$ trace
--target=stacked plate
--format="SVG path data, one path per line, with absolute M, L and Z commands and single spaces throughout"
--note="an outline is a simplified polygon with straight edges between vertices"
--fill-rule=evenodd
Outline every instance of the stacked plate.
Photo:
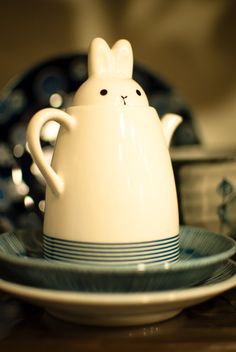
M 228 259 L 236 252 L 235 242 L 231 238 L 200 229 L 183 226 L 180 230 L 180 257 L 177 263 L 158 264 L 150 266 L 140 263 L 130 267 L 93 266 L 85 264 L 66 263 L 44 259 L 42 247 L 43 236 L 38 232 L 16 231 L 0 235 L 0 289 L 44 307 L 52 314 L 63 319 L 87 324 L 100 325 L 133 325 L 156 322 L 176 315 L 185 307 L 198 303 L 236 286 L 236 267 L 234 262 Z

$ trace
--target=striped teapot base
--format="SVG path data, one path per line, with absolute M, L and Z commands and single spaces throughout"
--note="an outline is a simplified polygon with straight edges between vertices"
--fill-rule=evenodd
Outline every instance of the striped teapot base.
M 179 257 L 179 237 L 178 235 L 159 240 L 134 243 L 100 243 L 72 241 L 55 238 L 50 236 L 44 235 L 43 240 L 43 250 L 45 259 L 69 262 L 98 265 L 114 265 L 118 266 L 125 265 L 136 265 L 142 263 L 151 265 L 151 264 L 167 262 L 176 262 Z

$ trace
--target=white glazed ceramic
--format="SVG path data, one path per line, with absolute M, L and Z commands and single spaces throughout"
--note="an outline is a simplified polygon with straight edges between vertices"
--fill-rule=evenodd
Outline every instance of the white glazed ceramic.
M 133 244 L 131 256 L 135 255 L 141 250 L 146 252 L 145 246 L 151 246 L 156 254 L 163 252 L 162 261 L 177 259 L 170 254 L 176 251 L 179 230 L 177 198 L 173 173 L 168 148 L 172 134 L 181 121 L 179 116 L 172 114 L 165 115 L 161 123 L 155 109 L 149 106 L 145 93 L 139 85 L 132 79 L 133 59 L 131 45 L 125 40 L 120 40 L 110 49 L 104 40 L 97 38 L 91 44 L 89 54 L 89 78 L 79 89 L 75 95 L 72 106 L 68 108 L 66 112 L 52 108 L 44 109 L 35 114 L 28 127 L 27 136 L 29 148 L 36 163 L 47 182 L 44 234 L 55 241 L 49 251 L 55 246 L 67 243 L 86 246 L 91 255 L 102 244 L 112 250 L 113 243 L 121 252 L 124 244 Z M 40 132 L 45 123 L 52 120 L 59 122 L 61 126 L 55 148 L 51 167 L 46 163 L 40 144 Z
M 35 288 L 14 283 L 0 279 L 0 290 L 10 293 L 29 302 L 33 303 L 45 308 L 51 314 L 61 319 L 87 325 L 114 326 L 140 325 L 153 323 L 171 318 L 175 316 L 186 308 L 207 300 L 228 290 L 236 286 L 236 276 L 232 272 L 231 276 L 224 279 L 224 275 L 220 275 L 209 278 L 208 285 L 204 284 L 194 288 L 186 289 L 171 290 L 162 292 L 153 292 L 121 294 L 85 293 L 77 292 L 59 291 L 40 288 Z

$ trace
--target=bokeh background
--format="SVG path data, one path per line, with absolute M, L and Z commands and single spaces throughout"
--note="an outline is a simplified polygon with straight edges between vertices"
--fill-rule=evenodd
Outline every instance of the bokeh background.
M 115 40 L 123 37 L 131 41 L 134 51 L 136 60 L 150 68 L 178 90 L 193 110 L 197 127 L 204 143 L 212 147 L 223 147 L 230 147 L 234 146 L 236 123 L 236 72 L 235 68 L 236 48 L 235 42 L 236 36 L 236 2 L 232 0 L 121 0 L 117 1 L 103 0 L 9 0 L 0 2 L 0 26 L 1 46 L 0 65 L 1 63 L 0 87 L 4 87 L 9 80 L 16 75 L 23 72 L 33 65 L 49 58 L 66 53 L 82 51 L 86 52 L 91 39 L 97 36 L 103 36 L 111 46 Z M 227 131 L 227 139 L 222 130 L 225 125 L 230 126 Z M 213 130 L 210 138 L 208 129 Z
M 65 107 L 67 96 L 62 94 L 72 92 L 86 76 L 86 55 L 89 44 L 94 37 L 103 37 L 111 46 L 117 39 L 126 38 L 132 43 L 135 61 L 139 66 L 135 73 L 152 97 L 151 102 L 157 109 L 161 116 L 165 109 L 177 108 L 184 118 L 184 125 L 177 132 L 174 140 L 175 145 L 188 147 L 172 153 L 180 202 L 181 222 L 202 226 L 221 232 L 236 232 L 236 74 L 235 66 L 236 58 L 236 1 L 232 0 L 69 0 L 9 0 L 0 2 L 0 41 L 1 45 L 0 70 L 0 230 L 10 229 L 16 227 L 41 227 L 38 215 L 43 213 L 43 205 L 44 185 L 32 168 L 32 162 L 25 148 L 25 130 L 28 120 L 36 110 L 49 104 L 55 107 Z M 54 97 L 52 90 L 58 85 L 64 88 L 65 92 Z M 45 151 L 53 149 L 53 140 L 45 140 Z M 189 147 L 197 143 L 201 150 Z

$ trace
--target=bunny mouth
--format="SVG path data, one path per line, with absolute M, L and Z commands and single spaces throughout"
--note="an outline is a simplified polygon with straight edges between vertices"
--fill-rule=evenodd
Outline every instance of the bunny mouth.
M 123 100 L 124 105 L 126 105 L 126 101 L 124 100 L 128 97 L 126 96 L 121 96 L 121 97 Z

